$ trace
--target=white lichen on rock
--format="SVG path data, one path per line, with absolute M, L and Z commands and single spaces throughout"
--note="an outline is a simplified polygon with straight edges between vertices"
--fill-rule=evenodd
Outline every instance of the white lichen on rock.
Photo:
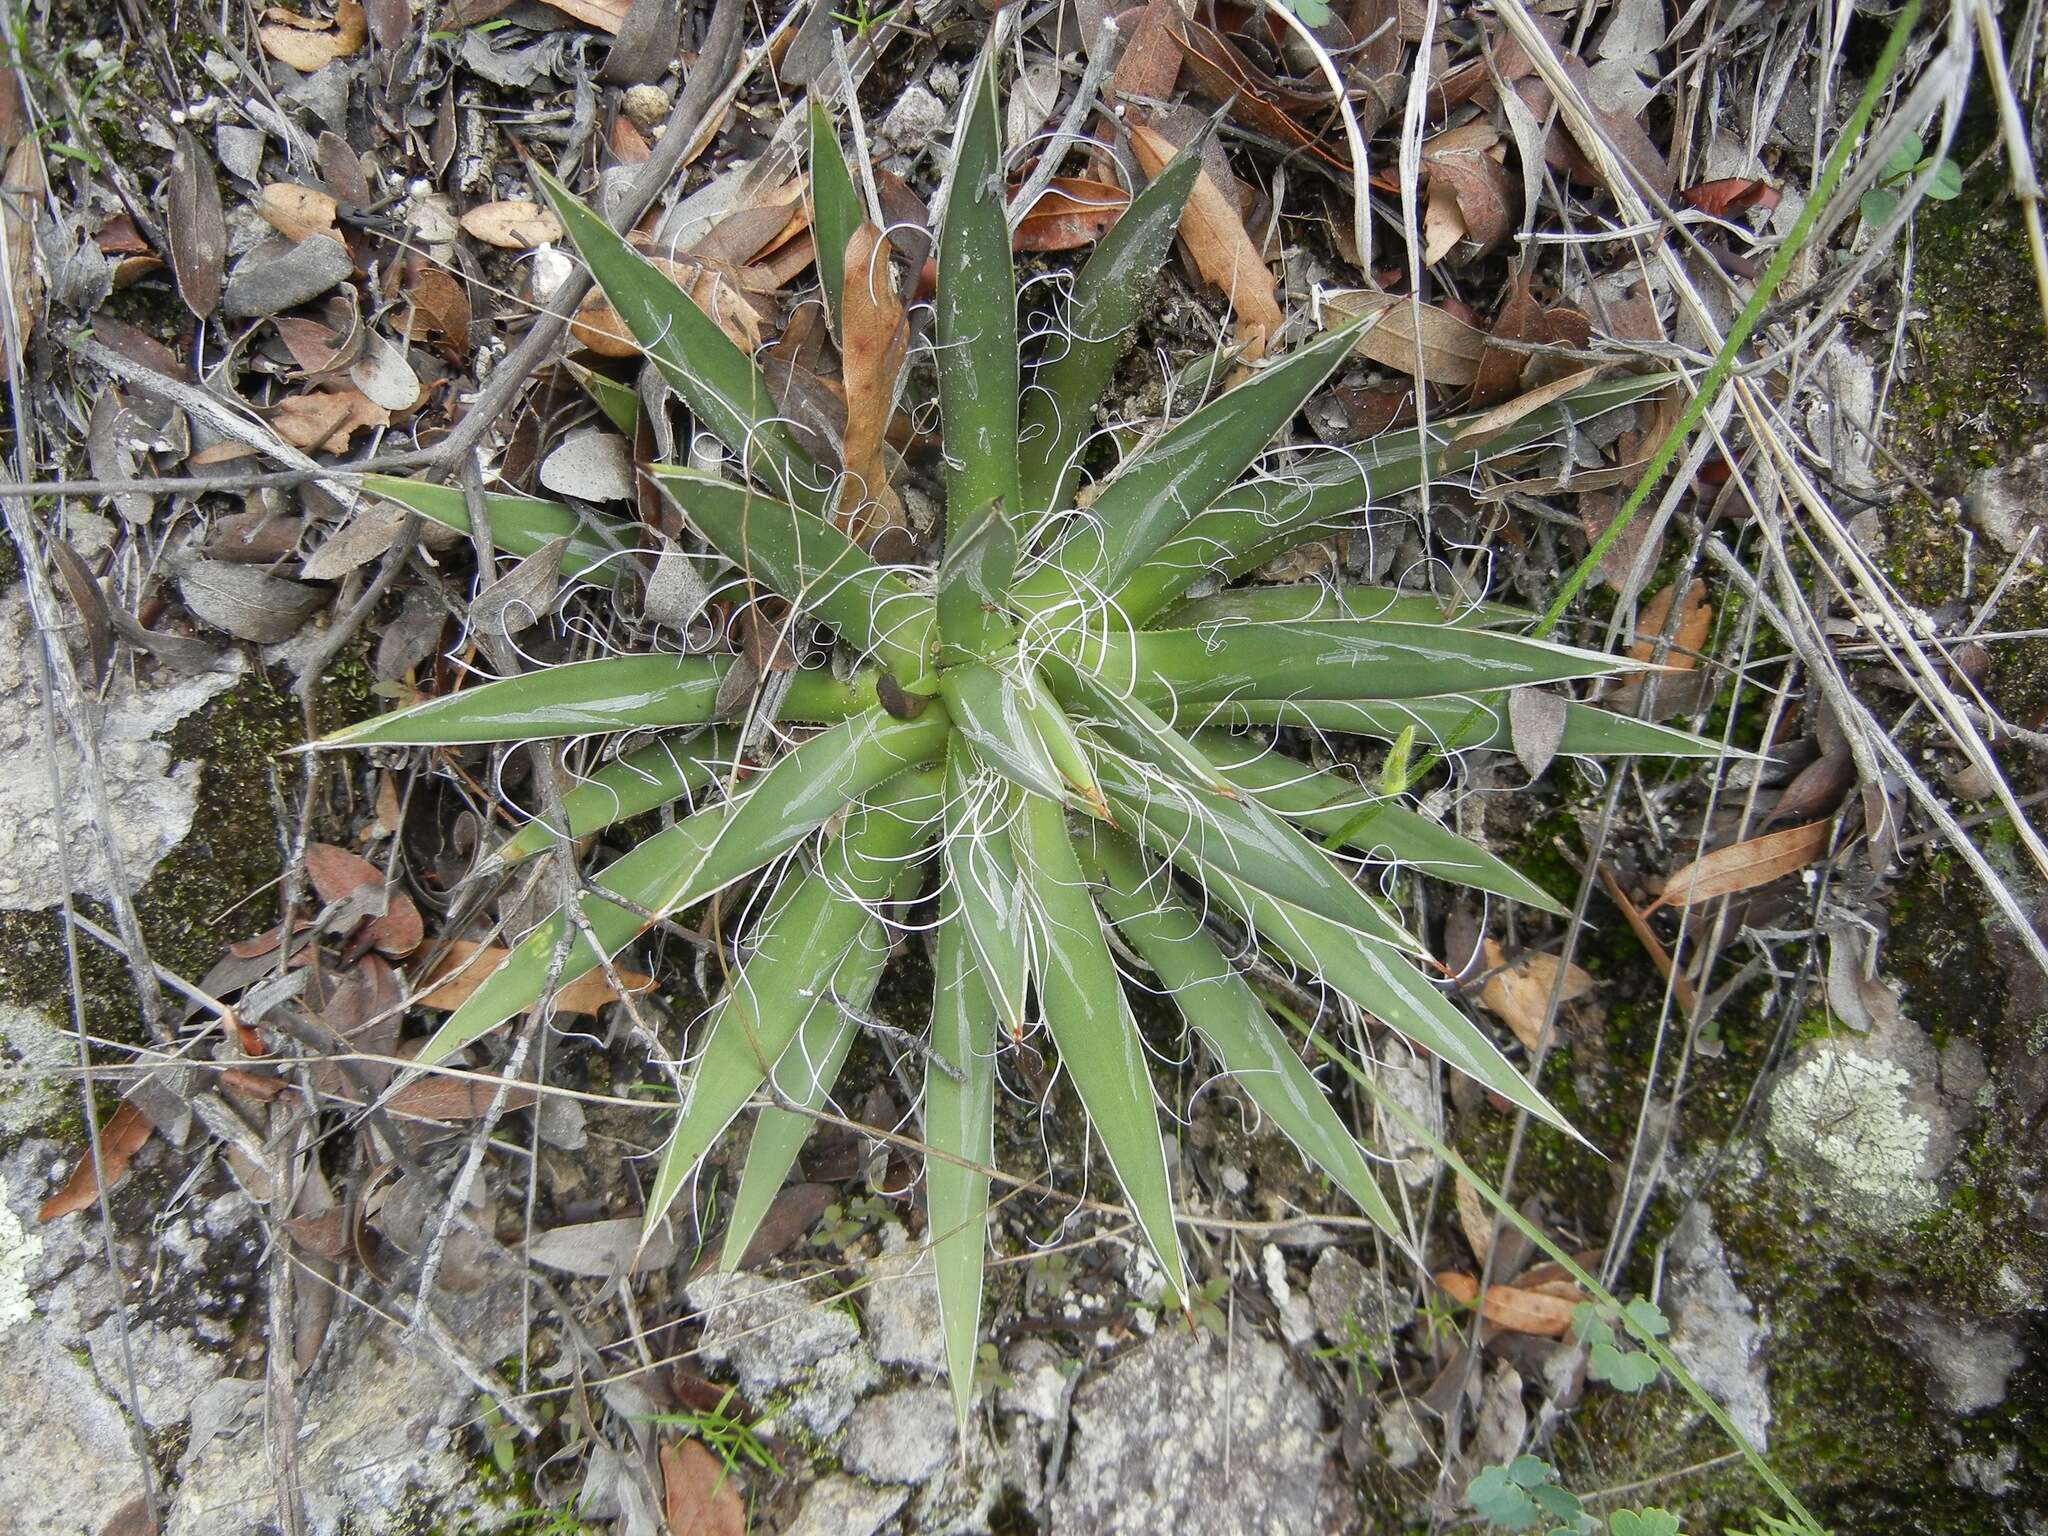
M 29 1320 L 35 1312 L 28 1285 L 28 1271 L 42 1252 L 43 1242 L 39 1234 L 28 1231 L 8 1205 L 6 1182 L 0 1178 L 0 1335 Z
M 1822 1196 L 1879 1225 L 1913 1220 L 1932 1207 L 1937 1191 L 1925 1168 L 1936 1127 L 1914 1104 L 1912 1075 L 1897 1061 L 1866 1053 L 1852 1045 L 1827 1042 L 1787 1074 L 1772 1092 L 1768 1133 L 1777 1152 L 1814 1173 Z

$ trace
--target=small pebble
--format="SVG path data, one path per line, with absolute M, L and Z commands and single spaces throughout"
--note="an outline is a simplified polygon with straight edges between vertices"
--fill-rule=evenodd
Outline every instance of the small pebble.
M 624 92 L 621 103 L 622 112 L 634 126 L 644 131 L 653 129 L 665 121 L 671 110 L 672 103 L 669 94 L 658 85 L 639 84 L 630 87 Z

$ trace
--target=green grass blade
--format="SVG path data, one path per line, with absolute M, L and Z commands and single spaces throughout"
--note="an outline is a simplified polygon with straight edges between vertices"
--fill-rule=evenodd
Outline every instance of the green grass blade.
M 1149 704 L 1172 698 L 1184 706 L 1234 699 L 1412 699 L 1608 675 L 1639 667 L 1628 659 L 1493 631 L 1391 621 L 1342 619 L 1327 621 L 1218 624 L 1195 629 L 1149 630 L 1101 642 L 1099 674 L 1106 686 L 1128 685 Z
M 829 493 L 828 479 L 779 418 L 779 405 L 755 364 L 694 301 L 547 171 L 535 166 L 533 176 L 606 297 L 651 360 L 704 426 L 778 492 L 813 510 L 822 509 Z
M 959 1074 L 959 1082 L 932 1068 L 925 1073 L 924 1135 L 936 1155 L 926 1158 L 927 1232 L 933 1252 L 948 1370 L 958 1419 L 964 1426 L 972 1402 L 987 1247 L 988 1176 L 976 1170 L 993 1166 L 996 1021 L 965 935 L 957 924 L 942 925 L 936 945 L 931 1051 Z
M 1104 909 L 1158 977 L 1161 987 L 1225 1068 L 1306 1158 L 1342 1187 L 1366 1215 L 1399 1244 L 1407 1244 L 1394 1213 L 1355 1140 L 1339 1118 L 1321 1086 L 1272 1022 L 1252 989 L 1204 929 L 1198 916 L 1174 895 L 1163 870 L 1149 869 L 1137 847 L 1121 835 L 1097 827 L 1088 854 L 1102 882 L 1096 894 Z
M 1117 595 L 1118 605 L 1133 624 L 1142 625 L 1197 583 L 1212 578 L 1226 583 L 1253 571 L 1280 553 L 1332 531 L 1360 525 L 1368 510 L 1421 483 L 1424 460 L 1414 428 L 1401 428 L 1345 450 L 1306 454 L 1287 466 L 1283 476 L 1257 476 L 1225 492 L 1132 574 Z M 1502 429 L 1476 450 L 1446 451 L 1478 418 L 1469 416 L 1430 423 L 1429 436 L 1433 478 L 1497 462 L 1669 384 L 1673 376 L 1660 374 L 1603 379 Z
M 905 876 L 905 865 L 924 843 L 938 809 L 936 773 L 901 774 L 851 814 L 841 835 L 828 844 L 814 869 L 790 868 L 760 924 L 755 948 L 711 1011 L 706 1038 L 650 1188 L 644 1221 L 657 1224 L 710 1148 L 762 1085 L 799 1034 L 817 1014 L 825 1043 L 839 1030 L 852 1028 L 826 995 L 847 956 L 875 921 L 867 904 L 882 901 Z M 728 1261 L 737 1264 L 743 1240 L 728 1243 Z M 764 1159 L 763 1180 L 773 1156 Z
M 594 884 L 643 908 L 665 913 L 693 904 L 766 865 L 807 837 L 845 805 L 910 766 L 929 761 L 942 749 L 950 725 L 934 711 L 912 721 L 895 721 L 876 711 L 827 730 L 790 752 L 734 799 L 702 810 L 654 836 L 601 872 Z M 559 910 L 537 926 L 443 1025 L 419 1055 L 422 1065 L 437 1062 L 538 1002 L 558 943 L 571 924 Z M 638 913 L 593 895 L 583 898 L 583 912 L 606 955 L 614 955 L 647 926 Z M 580 934 L 572 938 L 557 981 L 564 985 L 598 966 L 599 958 Z
M 694 529 L 747 577 L 832 625 L 849 643 L 872 653 L 906 685 L 924 677 L 934 620 L 932 602 L 872 559 L 824 517 L 720 478 L 680 466 L 655 466 L 651 472 Z
M 975 66 L 957 138 L 939 237 L 935 321 L 948 543 L 962 540 L 979 510 L 997 503 L 1013 518 L 1019 505 L 1017 460 L 1019 369 L 1016 301 L 995 75 L 998 58 L 989 52 Z
M 949 744 L 946 787 L 946 832 L 943 842 L 946 882 L 941 911 L 942 932 L 957 929 L 966 937 L 987 996 L 1004 1026 L 1018 1034 L 1025 1028 L 1028 991 L 1028 948 L 1023 890 L 1009 828 L 1017 812 L 1018 791 L 1005 779 L 979 773 L 979 764 L 964 735 L 957 731 Z
M 1337 991 L 1373 1017 L 1457 1070 L 1542 1120 L 1577 1138 L 1577 1131 L 1512 1064 L 1487 1035 L 1429 983 L 1421 972 L 1383 946 L 1359 943 L 1353 934 L 1315 913 L 1286 904 L 1218 872 L 1209 878 L 1209 890 L 1247 920 L 1263 945 L 1289 957 L 1309 977 Z
M 565 574 L 616 586 L 632 574 L 630 566 L 616 551 L 645 549 L 647 541 L 639 525 L 619 520 L 583 517 L 568 507 L 545 499 L 495 493 L 486 495 L 493 546 L 506 554 L 522 559 L 561 537 L 570 540 L 562 555 L 561 570 Z M 471 527 L 466 498 L 461 488 L 374 474 L 362 478 L 363 491 L 399 504 L 444 527 L 466 535 Z
M 1351 828 L 1345 844 L 1369 858 L 1388 860 L 1445 881 L 1496 894 L 1559 916 L 1566 910 L 1545 891 L 1505 861 L 1444 826 L 1390 798 L 1382 798 L 1335 773 L 1318 771 L 1255 740 L 1203 731 L 1193 741 L 1224 776 L 1299 827 L 1326 836 Z M 1359 814 L 1370 804 L 1374 811 L 1369 821 Z
M 704 724 L 713 719 L 719 687 L 733 661 L 730 655 L 645 654 L 602 658 L 557 666 L 480 685 L 349 726 L 309 746 L 314 748 L 479 744 Z M 874 706 L 874 678 L 868 674 L 843 683 L 821 669 L 797 671 L 780 715 L 786 720 L 841 721 Z
M 844 255 L 850 240 L 864 219 L 864 211 L 831 120 L 823 107 L 814 100 L 809 109 L 809 138 L 810 192 L 816 264 L 823 290 L 827 314 L 834 337 L 843 337 Z
M 702 733 L 686 741 L 661 738 L 601 765 L 562 796 L 569 837 L 576 840 L 694 793 L 719 773 L 731 770 L 737 758 L 741 736 L 737 731 L 723 729 Z M 495 856 L 508 867 L 554 847 L 556 829 L 539 816 L 499 845 Z
M 1155 1097 L 1142 1044 L 1068 831 L 1066 811 L 1053 801 L 1027 796 L 1017 823 L 1018 854 L 1037 914 L 1034 966 L 1045 1022 L 1125 1197 L 1177 1296 L 1187 1295 L 1186 1267 L 1174 1223 L 1171 1186 Z
M 1367 700 L 1279 700 L 1239 699 L 1206 708 L 1206 724 L 1217 727 L 1286 726 L 1351 733 L 1393 742 L 1412 724 L 1420 742 L 1438 751 L 1512 747 L 1506 697 L 1498 693 L 1399 701 Z M 1575 701 L 1567 701 L 1565 728 L 1558 751 L 1563 755 L 1592 757 L 1634 755 L 1680 758 L 1720 758 L 1729 755 L 1719 743 L 1677 728 L 1639 720 Z
M 788 1101 L 814 1110 L 822 1105 L 836 1083 L 859 1027 L 854 1015 L 868 1010 L 892 945 L 891 932 L 870 916 L 824 984 L 829 997 L 818 996 L 818 989 L 796 1000 L 808 1008 L 794 1044 L 777 1057 L 772 1076 L 777 1091 Z M 771 1104 L 758 1111 L 747 1147 L 744 1166 L 722 1246 L 721 1267 L 727 1274 L 737 1269 L 816 1122 L 812 1116 Z M 897 896 L 906 899 L 915 895 L 918 874 L 914 869 L 898 881 Z
M 1201 152 L 1211 130 L 1207 125 L 1197 139 L 1181 150 L 1135 198 L 1094 250 L 1075 279 L 1067 316 L 1068 334 L 1055 343 L 1056 353 L 1036 369 L 1025 391 L 1019 434 L 1019 476 L 1023 515 L 1031 517 L 1070 505 L 1081 474 L 1081 446 L 1093 427 L 1095 406 L 1134 339 L 1144 305 L 1165 262 L 1201 163 Z
M 1356 337 L 1356 325 L 1321 336 L 1189 416 L 1131 458 L 1097 496 L 1087 517 L 1046 563 L 1016 585 L 1019 600 L 1029 608 L 1060 602 L 1078 592 L 1114 591 L 1253 463 L 1311 393 L 1344 362 Z

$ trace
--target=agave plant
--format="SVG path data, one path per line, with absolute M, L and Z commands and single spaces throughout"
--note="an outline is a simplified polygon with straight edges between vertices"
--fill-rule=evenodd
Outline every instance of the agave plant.
M 1164 263 L 1199 164 L 1189 149 L 1142 189 L 1072 281 L 1058 333 L 1024 376 L 992 61 L 970 86 L 943 203 L 933 330 L 945 509 L 942 554 L 884 566 L 848 535 L 837 474 L 778 411 L 757 367 L 687 295 L 550 177 L 539 179 L 584 262 L 701 429 L 724 444 L 726 475 L 668 466 L 653 472 L 691 531 L 730 565 L 734 590 L 778 596 L 814 647 L 775 705 L 782 746 L 740 772 L 745 726 L 719 716 L 734 654 L 614 654 L 468 688 L 339 732 L 326 745 L 472 744 L 631 732 L 635 742 L 566 795 L 566 828 L 533 821 L 495 851 L 506 866 L 673 801 L 688 812 L 594 874 L 580 910 L 543 920 L 447 1020 L 418 1059 L 445 1060 L 631 944 L 655 922 L 758 875 L 758 914 L 721 996 L 698 1023 L 684 1095 L 653 1180 L 645 1219 L 657 1224 L 743 1109 L 759 1102 L 722 1250 L 735 1263 L 771 1203 L 860 1031 L 899 922 L 915 900 L 933 950 L 934 992 L 923 1061 L 924 1194 L 956 1397 L 964 1415 L 976 1356 L 1000 1057 L 1028 1035 L 1049 1043 L 1173 1293 L 1187 1288 L 1158 1099 L 1123 971 L 1133 955 L 1242 1090 L 1359 1209 L 1399 1238 L 1394 1216 L 1359 1145 L 1272 1016 L 1242 962 L 1255 946 L 1544 1122 L 1564 1120 L 1442 988 L 1440 972 L 1383 892 L 1388 868 L 1414 870 L 1553 911 L 1540 887 L 1401 800 L 1285 755 L 1274 742 L 1342 732 L 1453 751 L 1505 743 L 1508 690 L 1607 675 L 1628 663 L 1516 633 L 1524 617 L 1481 604 L 1448 613 L 1429 595 L 1345 585 L 1231 586 L 1279 553 L 1348 526 L 1401 490 L 1532 445 L 1644 391 L 1638 379 L 1603 383 L 1467 446 L 1461 422 L 1358 450 L 1267 451 L 1298 410 L 1354 349 L 1357 326 L 1327 331 L 1105 464 L 1127 432 L 1096 430 L 1092 412 L 1135 333 L 1148 280 Z M 638 530 L 527 497 L 490 495 L 490 538 L 514 556 L 564 538 L 563 569 L 597 585 L 620 582 Z M 835 323 L 864 271 L 845 265 L 864 220 L 831 124 L 814 113 L 812 191 L 823 296 Z M 1707 743 L 1566 701 L 1561 752 L 1701 754 Z M 379 479 L 371 489 L 455 528 L 469 527 L 463 495 L 431 485 Z

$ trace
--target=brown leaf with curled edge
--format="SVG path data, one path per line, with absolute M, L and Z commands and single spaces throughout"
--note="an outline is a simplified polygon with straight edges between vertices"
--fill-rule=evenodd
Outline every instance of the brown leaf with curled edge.
M 1414 376 L 1417 371 L 1419 334 L 1421 376 L 1426 382 L 1454 388 L 1473 383 L 1487 340 L 1485 333 L 1437 306 L 1421 304 L 1419 333 L 1413 301 L 1407 298 L 1365 290 L 1326 294 L 1325 306 L 1344 320 L 1375 313 L 1379 319 L 1359 337 L 1355 350 L 1384 366 Z
M 1083 248 L 1101 238 L 1130 204 L 1128 194 L 1112 183 L 1083 178 L 1054 177 L 1020 221 L 1013 235 L 1013 248 L 1020 252 L 1054 253 Z
M 335 845 L 315 842 L 307 844 L 304 860 L 309 879 L 323 903 L 333 903 L 366 886 L 385 888 L 385 874 L 368 860 Z M 373 920 L 366 934 L 371 945 L 389 956 L 402 957 L 417 949 L 424 936 L 422 918 L 408 895 L 391 889 L 385 913 Z
M 1261 361 L 1285 318 L 1276 298 L 1276 282 L 1230 200 L 1205 171 L 1199 172 L 1179 224 L 1179 233 L 1202 278 L 1224 291 L 1233 312 L 1242 363 Z M 1131 129 L 1132 148 L 1148 178 L 1158 176 L 1178 148 L 1153 129 L 1140 126 Z
M 529 200 L 514 199 L 484 203 L 464 212 L 459 221 L 461 228 L 473 238 L 498 248 L 523 251 L 562 240 L 566 231 L 551 210 Z
M 197 318 L 204 320 L 217 306 L 222 290 L 227 234 L 218 186 L 211 159 L 188 131 L 180 131 L 168 180 L 166 232 L 174 278 L 181 298 Z
M 1477 1301 L 1482 1318 L 1506 1331 L 1561 1339 L 1570 1329 L 1576 1300 L 1502 1284 L 1489 1285 L 1482 1300 L 1476 1276 L 1456 1271 L 1442 1271 L 1433 1276 L 1437 1285 L 1456 1301 L 1469 1307 Z
M 332 24 L 278 6 L 265 9 L 258 30 L 258 40 L 264 52 L 300 73 L 311 74 L 340 58 L 349 57 L 361 49 L 368 36 L 367 16 L 358 0 L 338 0 Z
M 337 200 L 325 191 L 292 183 L 271 183 L 261 189 L 257 212 L 276 230 L 294 243 L 314 234 L 339 239 L 336 224 Z
M 1493 1213 L 1483 1202 L 1476 1189 L 1462 1173 L 1455 1176 L 1455 1203 L 1461 1230 L 1478 1264 L 1484 1268 L 1492 1248 Z
M 428 1009 L 451 1011 L 461 1006 L 511 952 L 506 947 L 482 944 L 469 940 L 453 940 L 431 970 L 416 983 L 422 990 L 411 1002 Z M 554 1006 L 558 1013 L 589 1015 L 620 998 L 600 967 L 557 989 Z M 636 994 L 652 985 L 652 977 L 616 966 L 619 979 Z
M 501 1085 L 496 1081 L 434 1073 L 402 1085 L 384 1101 L 386 1109 L 393 1114 L 410 1119 L 445 1122 L 479 1119 L 488 1113 Z M 534 1089 L 514 1085 L 505 1092 L 503 1106 L 507 1113 L 530 1107 L 537 1099 Z
M 863 548 L 870 548 L 885 529 L 905 527 L 907 520 L 900 500 L 889 482 L 882 448 L 897 384 L 906 356 L 909 332 L 904 310 L 896 291 L 889 241 L 873 224 L 864 222 L 848 241 L 844 257 L 843 372 L 848 412 L 841 453 L 846 472 L 841 481 L 836 511 L 838 524 Z
M 632 0 L 544 0 L 548 6 L 576 20 L 613 36 L 617 35 L 632 7 Z
M 1669 953 L 1641 912 L 1629 898 L 1614 875 L 1603 864 L 1598 867 L 1599 876 L 1610 898 L 1621 911 L 1635 936 L 1659 971 L 1671 985 L 1673 995 L 1689 1015 L 1697 1006 L 1697 993 L 1682 972 L 1678 972 Z
M 1678 623 L 1663 664 L 1678 671 L 1694 668 L 1710 633 L 1714 615 L 1713 606 L 1706 602 L 1706 584 L 1698 578 L 1690 584 L 1680 602 Z M 1654 659 L 1659 642 L 1668 623 L 1674 598 L 1674 586 L 1668 585 L 1656 593 L 1643 608 L 1635 631 L 1637 638 L 1628 651 L 1632 660 L 1647 663 Z
M 1717 218 L 1731 218 L 1753 207 L 1768 211 L 1775 210 L 1781 199 L 1780 189 L 1762 178 L 1728 177 L 1697 184 L 1682 191 L 1679 197 L 1689 206 Z
M 152 1123 L 134 1103 L 124 1100 L 101 1129 L 98 1156 L 90 1149 L 81 1156 L 62 1187 L 40 1206 L 37 1221 L 45 1223 L 94 1204 L 104 1184 L 109 1190 L 121 1180 L 135 1156 L 153 1133 Z
M 746 1536 L 746 1511 L 730 1470 L 720 1458 L 693 1439 L 662 1444 L 659 1454 L 664 1490 L 665 1520 L 669 1536 Z
M 1831 839 L 1831 822 L 1823 820 L 1770 833 L 1708 853 L 1672 875 L 1663 892 L 1644 913 L 1646 917 L 1667 906 L 1683 907 L 1762 886 L 1810 865 L 1827 852 Z
M 1510 963 L 1498 943 L 1489 938 L 1483 944 L 1483 960 L 1491 974 L 1480 988 L 1479 1002 L 1507 1024 L 1524 1048 L 1534 1052 L 1543 1043 L 1552 990 L 1558 988 L 1559 1005 L 1588 996 L 1594 985 L 1592 976 L 1575 964 L 1568 965 L 1558 956 L 1526 951 Z
M 332 391 L 317 391 L 281 400 L 271 416 L 271 425 L 281 438 L 304 450 L 338 453 L 346 450 L 357 431 L 390 424 L 390 413 L 370 400 L 359 390 L 352 388 Z
M 1493 344 L 1497 342 L 1528 342 L 1538 338 L 1543 315 L 1530 290 L 1530 274 L 1526 266 L 1515 277 L 1509 297 L 1496 315 L 1488 341 L 1477 364 L 1468 405 L 1479 410 L 1512 396 L 1530 360 L 1531 355 Z
M 1303 121 L 1309 114 L 1327 111 L 1329 98 L 1288 89 L 1251 62 L 1228 38 L 1191 19 L 1174 16 L 1171 23 L 1183 54 L 1183 62 L 1213 100 L 1230 103 L 1233 116 L 1286 145 L 1306 149 L 1346 176 L 1351 168 L 1348 157 L 1336 154 Z
M 1532 413 L 1586 386 L 1603 371 L 1603 367 L 1594 367 L 1561 376 L 1491 408 L 1469 423 L 1445 449 L 1446 458 L 1465 452 L 1477 453 L 1493 437 Z
M 1173 96 L 1182 62 L 1182 51 L 1172 29 L 1181 17 L 1172 0 L 1147 0 L 1144 5 L 1123 13 L 1118 19 L 1118 26 L 1129 38 L 1112 74 L 1110 97 L 1113 103 L 1137 96 L 1165 102 Z M 1148 109 L 1133 102 L 1124 107 L 1127 122 L 1140 125 L 1147 120 Z

